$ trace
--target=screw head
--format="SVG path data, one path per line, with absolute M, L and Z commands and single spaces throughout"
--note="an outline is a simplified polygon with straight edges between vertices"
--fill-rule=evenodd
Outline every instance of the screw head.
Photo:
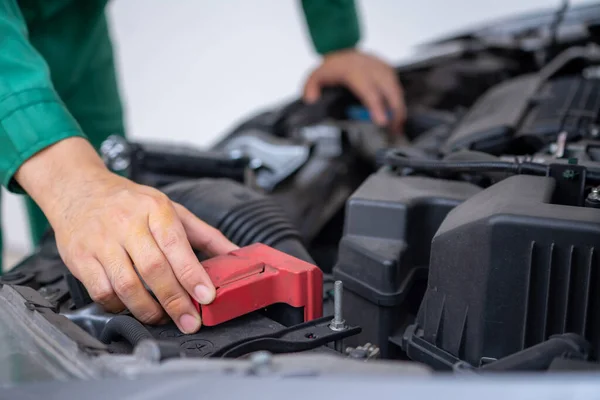
M 587 198 L 591 201 L 600 201 L 600 187 L 593 187 Z
M 260 352 L 253 353 L 250 357 L 251 363 L 252 361 L 253 366 L 262 366 L 269 365 L 272 360 L 272 354 L 266 351 L 258 351 Z

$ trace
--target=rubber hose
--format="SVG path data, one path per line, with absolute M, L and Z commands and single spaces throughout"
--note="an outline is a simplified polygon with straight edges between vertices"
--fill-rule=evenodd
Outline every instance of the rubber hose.
M 108 344 L 114 341 L 122 338 L 128 341 L 129 345 L 136 346 L 141 340 L 148 339 L 153 339 L 153 338 L 149 331 L 138 321 L 133 317 L 122 315 L 117 315 L 109 320 L 104 327 L 99 337 L 100 341 L 106 344 Z
M 200 179 L 183 181 L 166 186 L 161 189 L 172 200 L 184 206 L 202 220 L 221 231 L 232 242 L 241 247 L 256 243 L 262 243 L 307 262 L 315 264 L 302 242 L 301 235 L 285 213 L 273 200 L 237 182 L 226 179 Z
M 516 160 L 515 162 L 503 161 L 456 161 L 434 160 L 428 160 L 407 158 L 400 153 L 389 149 L 384 158 L 384 165 L 399 168 L 407 168 L 419 171 L 431 172 L 472 173 L 500 172 L 516 174 L 525 174 L 543 176 L 547 175 L 548 165 L 526 161 L 522 161 Z M 588 169 L 586 177 L 589 182 L 600 183 L 600 171 Z
M 547 370 L 555 358 L 565 355 L 576 355 L 581 359 L 587 359 L 590 349 L 590 344 L 583 337 L 571 333 L 567 333 L 550 337 L 547 341 L 538 344 L 511 355 L 488 364 L 481 367 L 480 370 L 485 371 L 538 371 Z
M 545 175 L 547 170 L 546 166 L 541 164 L 529 162 L 486 161 L 454 161 L 432 160 L 413 159 L 405 158 L 393 151 L 389 151 L 385 157 L 385 163 L 390 166 L 400 168 L 407 168 L 424 171 L 433 172 L 453 172 L 457 173 L 461 172 L 466 173 L 489 172 L 506 172 L 518 174 L 526 173 L 536 175 Z

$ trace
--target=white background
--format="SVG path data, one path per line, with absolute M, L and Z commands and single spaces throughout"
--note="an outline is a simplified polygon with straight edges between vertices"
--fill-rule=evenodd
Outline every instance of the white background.
M 298 95 L 305 75 L 318 61 L 306 36 L 303 18 L 299 8 L 299 1 L 256 0 L 201 1 L 195 0 L 118 0 L 109 5 L 123 96 L 126 104 L 128 129 L 131 136 L 186 141 L 201 145 L 208 145 L 238 121 L 275 102 Z M 473 23 L 481 23 L 490 18 L 509 15 L 516 12 L 557 6 L 559 0 L 365 0 L 359 1 L 364 37 L 361 46 L 393 62 L 407 55 L 412 45 Z M 5 246 L 12 253 L 22 254 L 30 249 L 24 211 L 18 199 L 3 192 L 3 218 Z

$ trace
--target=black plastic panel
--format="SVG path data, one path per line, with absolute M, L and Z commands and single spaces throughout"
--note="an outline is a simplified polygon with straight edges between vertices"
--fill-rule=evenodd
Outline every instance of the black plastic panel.
M 418 177 L 400 177 L 384 169 L 368 178 L 347 203 L 344 235 L 340 244 L 338 261 L 334 269 L 334 278 L 343 280 L 345 287 L 345 306 L 349 311 L 346 318 L 350 323 L 363 326 L 363 333 L 355 340 L 374 343 L 381 347 L 384 357 L 392 356 L 388 346 L 388 337 L 408 320 L 410 314 L 415 313 L 421 299 L 429 258 L 431 239 L 448 212 L 461 202 L 480 191 L 478 187 L 468 183 Z
M 444 146 L 444 150 L 448 152 L 460 149 L 469 149 L 493 152 L 504 149 L 518 128 L 520 121 L 528 106 L 530 101 L 534 96 L 540 83 L 540 75 L 526 75 L 503 83 L 489 90 L 471 109 L 456 128 Z
M 547 142 L 555 139 L 558 133 L 566 132 L 569 138 L 578 137 L 585 137 L 591 132 L 598 129 L 598 118 L 600 111 L 600 79 L 586 79 L 580 76 L 570 76 L 568 77 L 558 78 L 543 85 L 539 92 L 518 133 L 517 137 L 527 137 L 536 138 L 542 142 Z
M 600 210 L 595 209 L 552 204 L 556 183 L 554 179 L 546 177 L 514 176 L 503 181 L 474 196 L 450 212 L 433 239 L 427 292 L 419 313 L 418 323 L 424 339 L 438 348 L 474 365 L 478 365 L 484 359 L 498 359 L 539 343 L 554 334 L 571 332 L 583 335 L 597 348 L 600 343 L 600 281 L 598 251 L 600 244 Z

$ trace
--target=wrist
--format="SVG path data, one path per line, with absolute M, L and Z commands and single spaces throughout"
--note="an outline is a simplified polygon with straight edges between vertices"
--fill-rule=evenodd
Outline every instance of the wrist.
M 334 57 L 345 54 L 354 54 L 358 52 L 357 48 L 353 47 L 349 47 L 347 48 L 343 48 L 331 51 L 324 54 L 323 55 L 323 59 L 327 59 L 333 57 Z
M 52 220 L 52 216 L 60 213 L 61 205 L 73 201 L 72 198 L 75 193 L 80 193 L 93 182 L 105 179 L 111 175 L 110 171 L 106 168 L 102 160 L 88 141 L 78 137 L 71 137 L 63 140 L 44 149 L 27 160 L 17 171 L 14 177 L 20 185 L 34 200 L 40 207 L 49 219 Z

